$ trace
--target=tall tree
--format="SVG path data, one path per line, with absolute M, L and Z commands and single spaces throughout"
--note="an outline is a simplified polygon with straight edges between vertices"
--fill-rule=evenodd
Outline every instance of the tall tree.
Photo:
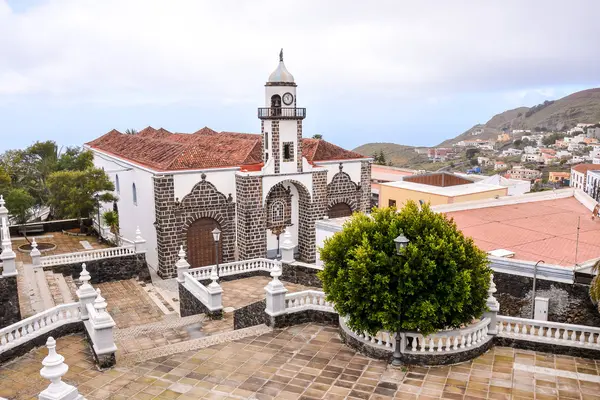
M 100 201 L 104 202 L 115 201 L 116 197 L 112 193 L 114 190 L 114 185 L 102 169 L 92 168 L 83 171 L 60 171 L 52 173 L 48 180 L 48 185 L 50 193 L 49 203 L 53 208 L 57 218 L 85 218 L 89 217 L 96 211 L 98 205 L 95 196 L 97 193 L 100 197 Z
M 375 209 L 371 215 L 356 214 L 344 225 L 343 230 L 327 240 L 320 254 L 325 266 L 319 274 L 328 300 L 333 302 L 337 311 L 348 318 L 348 324 L 354 331 L 366 331 L 373 334 L 381 330 L 393 332 L 411 330 L 417 330 L 424 335 L 448 328 L 456 328 L 481 316 L 485 309 L 491 271 L 488 267 L 486 253 L 477 248 L 471 239 L 464 236 L 453 221 L 434 211 L 426 204 L 419 208 L 415 202 L 409 201 L 399 213 L 393 208 Z M 398 254 L 395 247 L 394 239 L 402 234 L 410 241 Z
M 33 212 L 33 208 L 35 204 L 35 200 L 26 190 L 18 188 L 12 188 L 7 194 L 5 198 L 6 202 L 6 206 L 9 211 L 11 216 L 16 224 L 22 224 L 27 223 Z
M 89 168 L 93 168 L 93 155 L 91 151 L 84 149 L 80 147 L 67 147 L 66 150 L 61 153 L 56 166 L 56 170 L 61 171 L 68 170 L 79 171 L 83 171 Z

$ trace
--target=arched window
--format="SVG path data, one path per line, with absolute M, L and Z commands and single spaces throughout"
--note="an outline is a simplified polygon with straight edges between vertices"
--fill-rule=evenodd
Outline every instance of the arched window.
M 271 101 L 272 115 L 275 116 L 280 116 L 281 114 L 281 97 L 276 94 L 271 97 Z
M 132 185 L 132 192 L 133 204 L 137 206 L 137 192 L 136 185 L 134 182 Z
M 284 210 L 285 206 L 283 202 L 283 201 L 278 200 L 280 201 L 275 201 L 272 206 L 271 213 L 272 211 L 272 222 L 274 223 L 283 222 L 284 220 Z
M 115 188 L 117 193 L 120 194 L 120 183 L 118 173 L 115 177 Z

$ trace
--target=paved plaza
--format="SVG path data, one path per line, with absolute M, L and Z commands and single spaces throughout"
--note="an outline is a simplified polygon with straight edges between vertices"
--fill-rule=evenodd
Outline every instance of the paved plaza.
M 74 335 L 58 339 L 57 349 L 70 366 L 65 381 L 76 385 L 87 399 L 306 399 L 462 399 L 600 399 L 600 365 L 592 360 L 498 347 L 472 361 L 453 366 L 425 368 L 413 367 L 397 370 L 387 366 L 384 362 L 367 358 L 345 346 L 339 339 L 337 328 L 314 324 L 304 324 L 213 346 L 149 360 L 128 367 L 119 366 L 104 372 L 97 371 L 82 335 Z M 49 384 L 39 376 L 41 361 L 48 351 L 41 348 L 0 368 L 0 396 L 17 399 L 32 399 Z
M 51 232 L 35 236 L 27 236 L 30 241 L 35 238 L 37 243 L 52 243 L 56 245 L 55 249 L 48 251 L 43 251 L 41 255 L 45 256 L 77 252 L 86 251 L 86 250 L 80 242 L 82 241 L 86 241 L 95 249 L 107 248 L 109 245 L 99 242 L 97 236 L 73 236 L 65 234 L 61 232 Z M 17 250 L 17 247 L 23 244 L 27 244 L 25 238 L 15 235 L 13 238 L 13 248 L 17 256 L 16 262 L 31 263 L 31 259 L 29 253 L 25 253 Z

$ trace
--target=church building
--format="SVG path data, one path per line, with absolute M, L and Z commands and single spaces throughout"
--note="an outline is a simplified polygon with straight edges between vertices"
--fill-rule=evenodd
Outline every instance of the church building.
M 104 169 L 114 183 L 118 202 L 104 207 L 118 210 L 121 235 L 125 241 L 134 239 L 137 226 L 147 241 L 147 262 L 164 278 L 176 276 L 175 266 L 179 247 L 183 244 L 192 268 L 214 264 L 218 253 L 220 263 L 260 257 L 276 257 L 280 234 L 289 231 L 296 246 L 297 259 L 307 262 L 315 262 L 315 222 L 320 219 L 346 216 L 355 211 L 368 211 L 370 207 L 370 191 L 371 159 L 319 139 L 303 138 L 302 123 L 307 115 L 306 108 L 298 107 L 294 76 L 287 70 L 281 53 L 279 64 L 265 84 L 265 105 L 257 109 L 261 130 L 260 134 L 217 132 L 207 127 L 190 134 L 148 127 L 135 134 L 125 134 L 114 130 L 84 145 L 94 153 L 94 166 Z M 221 232 L 217 246 L 211 232 L 216 228 Z

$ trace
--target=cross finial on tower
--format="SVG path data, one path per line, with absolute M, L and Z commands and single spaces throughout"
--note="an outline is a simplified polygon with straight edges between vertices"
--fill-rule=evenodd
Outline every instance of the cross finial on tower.
M 283 49 L 281 48 L 279 55 L 280 62 L 283 62 Z

